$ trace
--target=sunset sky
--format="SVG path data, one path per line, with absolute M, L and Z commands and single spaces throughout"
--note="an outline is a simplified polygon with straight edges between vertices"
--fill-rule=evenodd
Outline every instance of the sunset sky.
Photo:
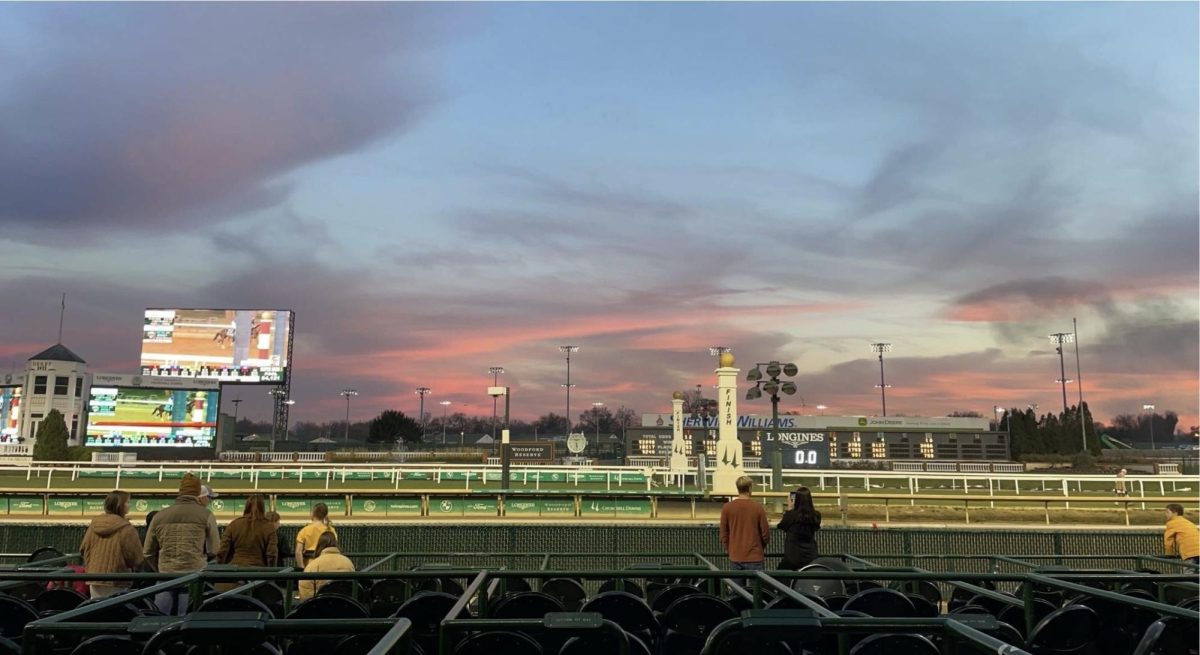
M 573 415 L 597 401 L 647 412 L 669 411 L 671 391 L 715 383 L 708 345 L 731 346 L 740 365 L 776 359 L 798 363 L 800 392 L 783 409 L 844 414 L 879 413 L 878 366 L 868 344 L 887 340 L 888 413 L 932 415 L 1037 403 L 1043 412 L 1060 408 L 1058 357 L 1046 336 L 1079 322 L 1084 395 L 1099 418 L 1140 411 L 1143 402 L 1181 414 L 1181 428 L 1200 423 L 1200 317 L 1197 4 L 1193 3 L 929 4 L 0 4 L 0 355 L 16 365 L 55 341 L 61 292 L 68 296 L 64 342 L 99 372 L 136 370 L 144 307 L 288 308 L 297 311 L 293 418 L 337 420 L 345 409 L 337 390 L 354 386 L 356 419 L 393 408 L 416 414 L 415 386 L 432 387 L 426 408 L 490 415 L 488 366 L 503 365 L 519 418 L 564 411 L 562 343 L 582 347 L 572 359 Z M 244 387 L 242 416 L 268 417 L 266 388 Z M 742 414 L 769 412 L 769 403 L 742 401 Z

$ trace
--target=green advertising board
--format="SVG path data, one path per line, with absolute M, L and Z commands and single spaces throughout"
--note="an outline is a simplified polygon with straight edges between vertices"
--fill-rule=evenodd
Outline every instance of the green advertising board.
M 617 517 L 624 518 L 650 518 L 651 514 L 651 504 L 649 500 L 633 500 L 619 499 L 614 502 L 614 510 Z
M 410 472 L 406 471 L 401 474 L 403 480 L 416 480 L 427 481 L 432 479 L 432 474 L 428 472 Z
M 39 515 L 43 514 L 43 500 L 40 498 L 10 498 L 8 504 L 8 512 L 10 515 L 19 514 L 34 514 Z
M 541 510 L 540 503 L 534 500 L 525 500 L 509 499 L 505 501 L 505 515 L 535 516 L 539 515 Z
M 359 498 L 355 497 L 352 503 L 352 516 L 356 517 L 371 518 L 381 518 L 387 515 L 387 504 L 386 500 L 377 498 Z
M 400 498 L 387 500 L 386 510 L 388 517 L 397 516 L 420 516 L 422 511 L 420 498 Z
M 58 516 L 80 516 L 83 514 L 84 502 L 82 498 L 52 498 L 49 502 L 47 509 L 47 514 Z
M 575 512 L 574 500 L 553 500 L 549 499 L 540 501 L 540 512 L 542 516 L 574 516 Z
M 241 515 L 244 510 L 246 500 L 243 498 L 221 496 L 210 501 L 209 508 L 214 514 L 220 516 Z
M 467 516 L 497 516 L 498 512 L 498 502 L 494 499 L 469 499 L 464 502 L 463 513 Z
M 92 515 L 102 513 L 104 510 L 103 506 L 105 501 L 101 498 L 85 498 L 83 501 L 83 511 L 85 515 Z
M 9 498 L 0 498 L 0 515 L 8 514 L 9 509 Z
M 153 511 L 161 510 L 174 504 L 174 498 L 161 498 L 152 497 L 148 498 L 135 498 L 130 501 L 130 513 L 144 514 Z
M 581 516 L 586 518 L 590 517 L 607 516 L 614 516 L 616 500 L 608 499 L 584 499 L 580 506 Z
M 286 514 L 293 515 L 298 514 L 307 515 L 311 514 L 312 503 L 309 499 L 297 498 L 285 498 L 281 497 L 275 499 L 275 511 L 282 515 Z
M 463 499 L 449 498 L 430 498 L 429 516 L 433 517 L 444 516 L 460 516 L 463 514 L 465 502 Z

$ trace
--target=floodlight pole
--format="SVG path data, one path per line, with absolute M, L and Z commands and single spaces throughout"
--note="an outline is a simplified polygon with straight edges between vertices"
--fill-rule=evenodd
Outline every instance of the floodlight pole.
M 340 395 L 344 397 L 346 402 L 345 425 L 344 440 L 347 444 L 349 440 L 350 424 L 350 398 L 359 394 L 354 388 L 347 388 L 340 391 Z
M 884 368 L 884 359 L 883 354 L 891 350 L 891 343 L 886 342 L 871 343 L 872 352 L 877 353 L 880 366 L 880 383 L 877 385 L 881 392 L 882 416 L 886 417 L 886 390 L 887 386 L 885 381 Z
M 423 441 L 426 435 L 426 416 L 423 410 L 425 396 L 430 393 L 431 389 L 427 387 L 418 387 L 414 392 L 420 396 L 420 406 L 419 410 L 422 429 L 421 440 Z
M 1063 344 L 1072 342 L 1075 338 L 1073 333 L 1058 332 L 1048 336 L 1056 346 L 1056 351 L 1060 358 L 1060 377 L 1059 381 L 1061 385 L 1063 409 L 1064 415 L 1067 410 L 1067 399 L 1065 387 L 1067 380 L 1065 376 L 1065 365 Z
M 443 439 L 442 443 L 444 447 L 447 443 L 446 434 L 446 429 L 447 413 L 448 407 L 452 402 L 448 400 L 440 401 L 440 403 L 443 407 L 443 418 L 442 425 Z
M 495 443 L 496 437 L 497 411 L 497 400 L 496 396 L 493 396 L 493 410 L 492 433 L 493 443 Z M 487 370 L 494 375 L 494 382 L 493 386 L 498 386 L 498 375 L 505 372 L 503 367 L 499 366 L 492 366 Z
M 566 412 L 567 426 L 566 435 L 570 436 L 572 423 L 570 412 L 570 391 L 573 386 L 570 381 L 570 365 L 571 353 L 579 351 L 579 346 L 573 345 L 560 345 L 559 350 L 566 355 L 566 384 L 562 385 L 566 388 Z
M 1155 450 L 1154 423 L 1156 405 L 1152 404 L 1143 404 L 1142 411 L 1150 410 L 1149 422 L 1150 428 L 1150 435 L 1151 451 Z
M 774 447 L 771 453 L 771 490 L 777 492 L 782 490 L 782 454 L 778 442 L 772 439 L 772 435 L 778 436 L 778 414 L 779 394 L 783 386 L 779 381 L 779 375 L 794 376 L 796 372 L 795 364 L 789 363 L 784 368 L 779 361 L 773 361 L 765 363 L 757 363 L 752 371 L 747 374 L 747 380 L 754 382 L 754 389 L 747 392 L 747 400 L 761 396 L 761 387 L 770 385 L 771 393 L 770 399 L 772 408 L 771 423 L 767 434 L 769 442 L 774 442 Z M 772 504 L 775 512 L 782 512 L 781 500 L 777 497 Z M 765 366 L 768 375 L 767 379 L 763 379 L 759 368 Z M 787 393 L 792 394 L 796 391 L 793 385 Z M 760 444 L 760 452 L 765 453 L 764 444 Z
M 604 406 L 604 402 L 593 402 L 592 404 L 594 408 L 593 415 L 596 425 L 596 443 L 598 449 L 599 447 L 600 439 L 599 408 Z

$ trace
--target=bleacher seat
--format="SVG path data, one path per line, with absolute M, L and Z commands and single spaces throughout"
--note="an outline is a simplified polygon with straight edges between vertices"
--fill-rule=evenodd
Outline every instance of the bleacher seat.
M 501 653 L 507 653 L 535 655 L 541 655 L 543 651 L 541 645 L 534 639 L 524 634 L 517 632 L 498 631 L 479 633 L 467 637 L 458 643 L 453 650 L 454 655 L 495 655 Z
M 1100 630 L 1100 618 L 1093 609 L 1080 605 L 1069 605 L 1053 612 L 1044 618 L 1037 624 L 1028 640 L 1029 650 L 1036 655 L 1098 655 L 1099 651 L 1095 646 L 1095 640 Z
M 557 598 L 562 604 L 566 611 L 577 611 L 587 597 L 586 591 L 579 581 L 569 578 L 553 578 L 547 580 L 542 584 L 541 591 Z
M 873 617 L 915 617 L 915 610 L 912 602 L 902 593 L 893 589 L 885 588 L 874 588 L 861 591 L 850 598 L 843 607 L 843 609 L 861 611 Z

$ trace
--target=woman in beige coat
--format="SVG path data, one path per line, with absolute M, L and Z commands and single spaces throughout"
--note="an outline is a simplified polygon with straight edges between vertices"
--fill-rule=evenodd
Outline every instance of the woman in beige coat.
M 130 496 L 127 492 L 115 490 L 107 495 L 104 501 L 104 514 L 94 518 L 86 531 L 79 550 L 85 570 L 90 573 L 123 573 L 133 571 L 141 567 L 144 561 L 142 546 L 137 531 L 126 518 Z M 89 583 L 92 598 L 103 598 L 128 589 L 130 583 L 126 581 L 94 581 Z

